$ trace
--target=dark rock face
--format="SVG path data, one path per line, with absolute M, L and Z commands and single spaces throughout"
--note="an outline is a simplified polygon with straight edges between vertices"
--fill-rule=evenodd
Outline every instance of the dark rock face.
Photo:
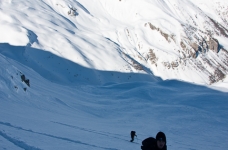
M 30 88 L 30 82 L 28 78 L 27 80 L 24 74 L 23 75 L 22 73 L 21 78 L 22 82 L 25 82 Z

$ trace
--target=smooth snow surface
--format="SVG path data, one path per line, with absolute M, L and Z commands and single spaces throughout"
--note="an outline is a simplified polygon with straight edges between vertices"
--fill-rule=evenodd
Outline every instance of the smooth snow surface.
M 161 77 L 157 76 L 163 68 L 151 70 L 145 66 L 144 71 L 137 70 L 129 63 L 134 59 L 124 54 L 142 55 L 142 58 L 135 57 L 135 59 L 144 59 L 145 47 L 152 43 L 155 48 L 162 45 L 154 36 L 154 40 L 147 39 L 150 35 L 144 27 L 145 23 L 154 20 L 154 24 L 161 27 L 167 33 L 182 32 L 178 30 L 179 22 L 183 20 L 182 16 L 171 7 L 176 3 L 198 5 L 201 9 L 210 14 L 207 8 L 211 8 L 213 3 L 203 0 L 115 0 L 0 0 L 0 122 L 0 150 L 135 150 L 139 150 L 143 139 L 152 136 L 156 136 L 157 131 L 163 131 L 167 138 L 167 145 L 169 150 L 207 150 L 226 149 L 228 145 L 228 85 L 227 77 L 221 82 L 208 87 L 200 85 L 204 77 L 197 77 L 189 71 L 178 74 L 174 72 L 169 74 L 164 71 Z M 165 55 L 164 59 L 174 59 L 178 55 L 169 49 L 168 45 L 163 46 L 160 55 Z M 130 142 L 130 130 L 136 130 L 137 137 L 133 143 Z M 70 8 L 78 9 L 73 16 L 68 15 Z M 140 41 L 144 41 L 144 48 L 136 50 Z M 182 80 L 161 80 L 174 76 Z M 23 74 L 30 85 L 29 87 L 22 79 Z M 196 84 L 184 82 L 190 80 Z M 171 26 L 176 26 L 175 31 Z

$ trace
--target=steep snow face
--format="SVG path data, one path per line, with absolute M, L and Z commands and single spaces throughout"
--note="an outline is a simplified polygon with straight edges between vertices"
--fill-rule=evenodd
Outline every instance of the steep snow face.
M 0 42 L 10 44 L 1 46 L 0 52 L 6 56 L 12 58 L 17 57 L 13 52 L 9 54 L 5 52 L 8 46 L 21 46 L 21 57 L 28 61 L 22 62 L 38 71 L 46 78 L 52 78 L 56 81 L 71 81 L 79 82 L 75 78 L 79 76 L 80 72 L 78 68 L 73 65 L 67 65 L 68 61 L 90 69 L 94 69 L 93 76 L 87 76 L 82 78 L 92 81 L 99 79 L 99 83 L 103 84 L 109 81 L 122 82 L 126 79 L 118 79 L 111 76 L 108 78 L 100 74 L 100 71 L 129 72 L 148 74 L 154 79 L 154 75 L 161 77 L 163 79 L 175 79 L 202 84 L 208 84 L 221 83 L 226 80 L 228 69 L 228 54 L 227 50 L 228 26 L 227 20 L 228 10 L 228 2 L 221 0 L 213 0 L 209 2 L 204 0 L 156 0 L 152 1 L 148 0 L 99 0 L 95 1 L 89 0 L 55 0 L 33 1 L 26 0 L 24 1 L 3 1 L 0 3 L 1 7 L 1 25 L 0 30 L 3 36 L 0 37 Z M 67 63 L 52 60 L 52 54 L 59 58 L 65 59 Z M 46 65 L 54 66 L 57 68 L 50 71 Z M 40 51 L 47 52 L 40 55 Z M 67 78 L 63 76 L 67 74 Z

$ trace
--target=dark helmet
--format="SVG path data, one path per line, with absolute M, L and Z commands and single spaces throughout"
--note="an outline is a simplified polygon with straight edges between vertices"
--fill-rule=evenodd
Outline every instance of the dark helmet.
M 164 133 L 162 132 L 158 132 L 156 136 L 156 140 L 161 140 L 165 142 L 166 144 L 166 137 Z

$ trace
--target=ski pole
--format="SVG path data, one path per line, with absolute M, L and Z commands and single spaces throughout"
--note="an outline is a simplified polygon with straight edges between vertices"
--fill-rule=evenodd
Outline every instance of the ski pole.
M 136 137 L 138 143 L 138 139 L 136 135 Z

